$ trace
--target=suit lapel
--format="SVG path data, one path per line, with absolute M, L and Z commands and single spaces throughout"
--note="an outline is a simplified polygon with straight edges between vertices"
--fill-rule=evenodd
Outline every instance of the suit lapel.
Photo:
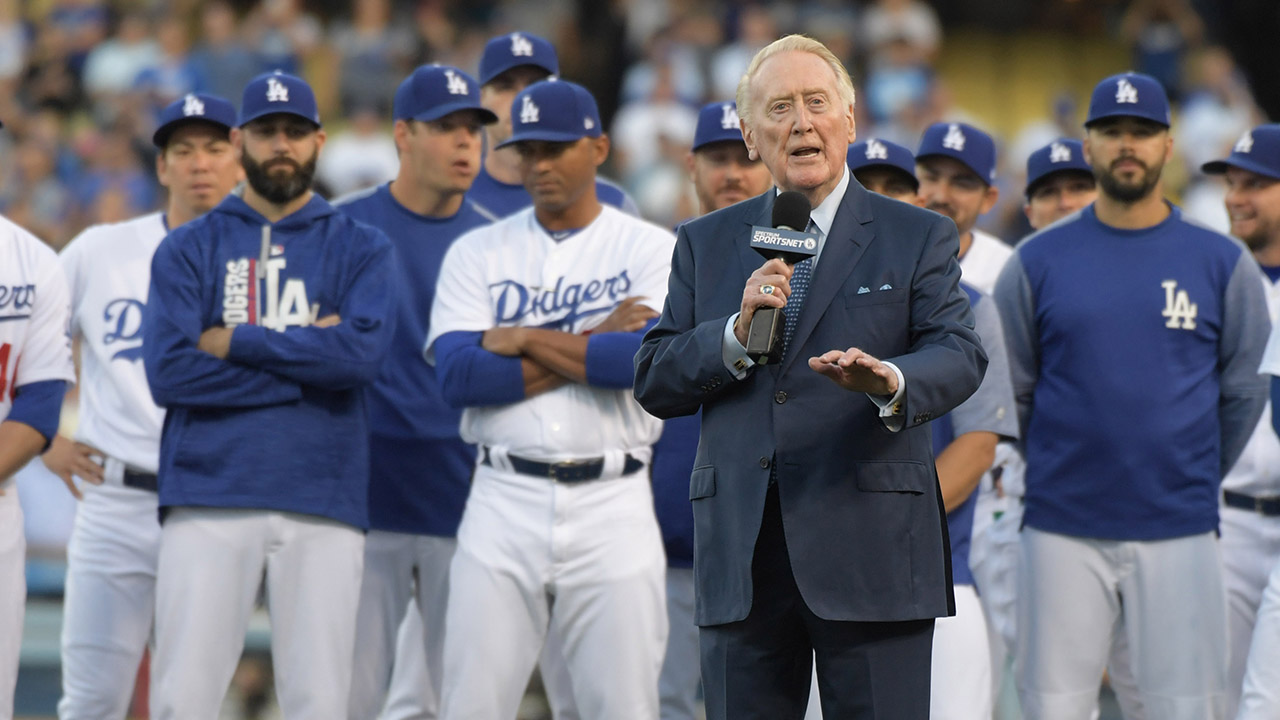
M 773 187 L 767 192 L 753 200 L 745 201 L 751 203 L 754 207 L 744 208 L 743 219 L 748 228 L 746 235 L 746 241 L 739 243 L 739 254 L 743 267 L 743 279 L 747 278 L 765 262 L 764 256 L 752 248 L 750 244 L 751 233 L 749 227 L 756 225 L 767 227 L 771 227 L 772 219 L 772 210 L 777 192 Z M 739 300 L 741 297 L 741 286 L 738 290 Z
M 809 291 L 794 335 L 781 365 L 783 372 L 787 371 L 798 356 L 801 348 L 852 271 L 875 236 L 873 230 L 867 224 L 872 221 L 868 192 L 851 177 L 848 188 L 835 217 L 810 283 Z

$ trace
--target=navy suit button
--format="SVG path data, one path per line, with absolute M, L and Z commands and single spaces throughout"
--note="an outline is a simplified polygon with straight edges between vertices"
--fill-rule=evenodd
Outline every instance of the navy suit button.
M 777 404 L 784 404 L 787 400 L 787 394 L 783 391 L 779 391 L 775 393 L 774 399 Z
M 766 469 L 770 467 L 771 463 L 770 459 L 766 457 L 761 457 L 759 460 L 759 464 L 762 469 Z

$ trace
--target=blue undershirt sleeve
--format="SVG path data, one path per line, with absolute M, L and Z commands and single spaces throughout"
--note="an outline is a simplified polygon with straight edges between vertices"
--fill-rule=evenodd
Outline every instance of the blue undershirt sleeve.
M 1271 421 L 1274 430 L 1280 436 L 1280 413 L 1276 412 L 1275 408 L 1280 407 L 1280 377 L 1272 376 L 1270 379 L 1270 395 L 1272 407 Z
M 657 322 L 656 317 L 636 332 L 607 332 L 589 336 L 585 360 L 586 377 L 588 385 L 613 389 L 632 389 L 635 383 L 635 372 L 633 360 L 642 343 L 643 337 Z
M 488 351 L 481 346 L 483 332 L 456 331 L 441 335 L 434 342 L 434 355 L 443 397 L 448 404 L 456 408 L 508 404 L 525 399 L 523 374 L 520 358 L 501 356 Z
M 11 408 L 5 420 L 21 422 L 31 427 L 41 434 L 46 440 L 45 449 L 47 449 L 53 437 L 57 433 L 62 405 L 67 383 L 61 380 L 50 380 L 30 383 L 17 387 Z

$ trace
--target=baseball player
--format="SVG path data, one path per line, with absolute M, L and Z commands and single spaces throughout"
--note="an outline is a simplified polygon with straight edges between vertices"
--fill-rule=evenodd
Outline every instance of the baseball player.
M 1097 194 L 1096 182 L 1091 169 L 1084 157 L 1082 143 L 1078 140 L 1061 138 L 1032 152 L 1027 158 L 1025 197 L 1023 210 L 1033 230 L 1040 230 L 1093 202 Z
M 1012 390 L 999 315 L 988 295 L 961 281 L 975 314 L 975 326 L 990 361 L 979 389 L 959 407 L 932 422 L 932 441 L 942 497 L 947 514 L 957 614 L 935 622 L 931 678 L 930 717 L 935 720 L 956 719 L 990 720 L 993 706 L 993 683 L 987 624 L 969 565 L 970 537 L 973 526 L 978 484 L 994 463 L 998 441 L 1017 439 L 1017 427 Z M 850 145 L 846 161 L 855 178 L 868 189 L 912 203 L 923 202 L 914 173 L 915 159 L 905 147 L 873 138 Z
M 484 106 L 498 117 L 498 121 L 486 126 L 487 153 L 481 170 L 466 197 L 482 211 L 495 220 L 529 207 L 532 201 L 522 182 L 518 153 L 510 146 L 505 144 L 512 134 L 511 108 L 513 97 L 531 84 L 559 74 L 558 56 L 551 43 L 537 35 L 515 32 L 491 38 L 486 44 L 479 66 L 479 80 L 482 85 L 481 100 Z M 596 193 L 599 201 L 639 217 L 640 211 L 633 199 L 619 186 L 602 177 L 596 176 Z
M 1001 668 L 1012 661 L 1015 644 L 1017 569 L 1021 550 L 1019 535 L 1022 513 L 1021 491 L 1020 486 L 984 535 L 982 562 L 972 562 L 975 573 L 982 578 L 982 597 L 993 631 L 991 635 L 993 667 Z M 1033 230 L 1040 230 L 1092 203 L 1097 195 L 1096 182 L 1079 140 L 1059 139 L 1031 153 L 1027 161 L 1024 211 Z M 1126 720 L 1141 720 L 1145 717 L 1129 657 L 1126 633 L 1116 630 L 1107 664 L 1107 678 Z M 1006 483 L 1003 488 L 1008 497 L 1012 486 Z M 998 692 L 1002 678 L 998 678 L 995 688 Z
M 382 232 L 345 217 L 309 189 L 324 135 L 311 88 L 300 78 L 278 72 L 255 77 L 245 88 L 238 125 L 230 135 L 248 181 L 242 195 L 231 195 L 207 214 L 171 232 L 154 255 L 142 351 L 149 385 L 156 403 L 167 408 L 158 471 L 163 533 L 157 575 L 156 647 L 152 710 L 157 718 L 215 719 L 243 647 L 244 633 L 265 571 L 279 703 L 285 718 L 346 718 L 367 513 L 369 460 L 364 388 L 376 378 L 390 342 L 396 288 L 390 243 Z
M 595 171 L 609 151 L 593 97 L 574 83 L 552 80 L 526 87 L 514 100 L 512 137 L 534 207 L 461 237 L 448 252 L 441 270 L 425 353 L 437 366 L 446 400 L 464 408 L 462 438 L 479 445 L 480 457 L 459 531 L 450 577 L 442 718 L 456 720 L 512 717 L 550 625 L 562 638 L 577 707 L 587 719 L 657 717 L 658 678 L 668 629 L 663 592 L 664 559 L 646 467 L 662 427 L 632 399 L 632 358 L 663 301 L 674 239 L 670 233 L 600 203 L 595 193 Z
M 1095 203 L 1021 242 L 998 280 L 996 295 L 1004 322 L 1026 451 L 1026 499 L 1017 595 L 1016 676 L 1023 711 L 1029 719 L 1089 717 L 1116 626 L 1126 633 L 1143 711 L 1152 718 L 1221 718 L 1225 688 L 1226 614 L 1217 539 L 1219 481 L 1239 456 L 1265 404 L 1265 382 L 1257 372 L 1269 324 L 1255 260 L 1240 243 L 1183 220 L 1179 209 L 1163 199 L 1161 173 L 1172 152 L 1168 102 L 1161 84 L 1147 75 L 1127 73 L 1106 78 L 1093 89 L 1083 148 L 1100 186 Z
M 212 95 L 190 94 L 164 108 L 152 140 L 158 151 L 156 169 L 160 183 L 170 190 L 166 209 L 124 222 L 91 226 L 70 242 L 59 257 L 71 291 L 72 333 L 79 336 L 82 383 L 79 421 L 75 441 L 58 435 L 42 460 L 81 499 L 69 545 L 62 637 L 62 697 L 59 703 L 60 718 L 123 718 L 128 710 L 138 665 L 152 630 L 160 527 L 157 510 L 156 475 L 164 411 L 153 403 L 142 364 L 142 329 L 153 253 L 170 229 L 184 225 L 219 204 L 242 176 L 228 136 L 237 116 L 231 103 Z M 72 479 L 73 474 L 88 482 L 82 497 Z
M 909 149 L 890 141 L 873 137 L 850 145 L 846 157 L 846 162 L 855 179 L 868 190 L 897 200 L 924 207 L 924 201 L 918 194 L 919 182 L 915 174 L 915 157 Z
M 1268 404 L 1245 449 L 1222 483 L 1221 522 L 1221 547 L 1228 602 L 1228 634 L 1227 717 L 1236 717 L 1255 622 L 1269 574 L 1280 560 L 1280 441 L 1272 428 L 1272 407 Z M 1227 158 L 1202 165 L 1205 173 L 1225 175 L 1227 191 L 1225 202 L 1233 235 L 1245 243 L 1262 269 L 1260 279 L 1273 323 L 1280 317 L 1280 192 L 1280 124 L 1259 125 L 1241 137 Z
M 666 551 L 666 603 L 669 626 L 667 646 L 659 681 L 660 720 L 692 720 L 696 715 L 697 695 L 700 678 L 699 635 L 694 619 L 693 550 L 693 517 L 688 491 L 698 441 L 701 413 L 664 421 L 662 435 L 653 448 L 652 478 L 656 512 Z M 701 108 L 686 164 L 702 216 L 767 191 L 772 185 L 772 179 L 763 163 L 750 157 L 742 136 L 735 101 L 710 103 Z
M 47 447 L 56 433 L 63 396 L 74 375 L 68 334 L 69 302 L 65 279 L 58 267 L 56 255 L 47 245 L 9 220 L 0 216 L 0 720 L 11 720 L 23 624 L 26 592 L 23 516 L 12 476 Z
M 392 349 L 376 381 L 367 391 L 371 430 L 370 451 L 369 522 L 359 611 L 349 717 L 353 720 L 376 718 L 388 693 L 397 633 L 416 579 L 416 610 L 421 613 L 424 631 L 412 640 L 426 649 L 428 675 L 413 682 L 425 685 L 428 704 L 420 710 L 430 718 L 438 715 L 448 574 L 476 452 L 459 437 L 460 413 L 444 402 L 434 367 L 425 363 L 422 354 L 440 265 L 448 248 L 459 235 L 490 222 L 463 198 L 480 167 L 482 126 L 497 119 L 479 103 L 479 87 L 471 77 L 453 66 L 422 65 L 400 84 L 394 99 L 394 135 L 401 163 L 394 181 L 335 204 L 347 215 L 383 230 L 396 248 L 399 292 Z

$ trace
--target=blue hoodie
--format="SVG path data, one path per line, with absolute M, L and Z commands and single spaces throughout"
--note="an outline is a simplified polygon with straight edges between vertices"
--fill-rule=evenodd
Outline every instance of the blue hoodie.
M 368 430 L 363 388 L 375 379 L 392 340 L 395 292 L 391 245 L 382 232 L 344 216 L 317 195 L 296 212 L 273 224 L 234 194 L 209 213 L 169 233 L 153 257 L 150 293 L 144 318 L 144 363 L 154 401 L 168 409 L 161 441 L 159 488 L 160 507 L 197 506 L 270 509 L 321 516 L 367 528 Z M 224 361 L 196 348 L 202 330 L 219 325 L 234 327 L 229 355 Z M 342 322 L 330 328 L 310 327 L 315 320 L 337 313 Z

